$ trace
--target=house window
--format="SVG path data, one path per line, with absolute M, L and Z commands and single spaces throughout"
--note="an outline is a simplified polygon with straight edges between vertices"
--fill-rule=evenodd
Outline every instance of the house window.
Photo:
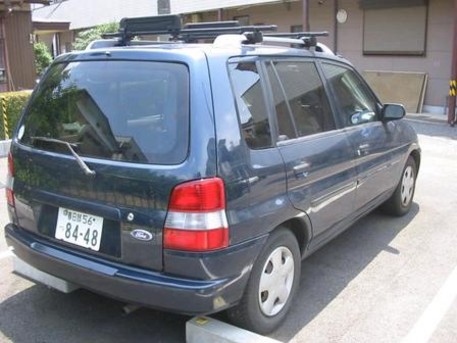
M 235 16 L 234 15 L 233 20 L 237 20 L 241 26 L 248 26 L 250 23 L 249 15 L 243 15 L 241 16 Z
M 364 11 L 363 44 L 363 53 L 366 55 L 424 55 L 426 47 L 427 5 L 426 0 L 406 0 L 401 2 L 389 0 L 361 0 L 360 5 Z
M 290 28 L 290 32 L 293 33 L 298 32 L 302 32 L 303 30 L 303 26 L 301 25 L 291 25 Z

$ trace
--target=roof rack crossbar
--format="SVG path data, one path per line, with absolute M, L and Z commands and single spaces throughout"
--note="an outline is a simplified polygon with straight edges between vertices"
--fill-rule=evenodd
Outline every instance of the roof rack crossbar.
M 312 37 L 324 37 L 329 36 L 329 32 L 327 31 L 321 31 L 317 32 L 277 32 L 270 34 L 269 35 L 269 36 L 282 37 L 293 38 Z
M 314 48 L 318 45 L 317 37 L 325 37 L 330 35 L 327 31 L 322 31 L 320 32 L 302 32 L 280 33 L 276 33 L 268 34 L 268 36 L 283 39 L 294 39 L 300 41 L 300 45 L 306 48 Z M 284 41 L 283 43 L 288 43 Z M 295 44 L 294 42 L 290 44 Z M 276 41 L 279 42 L 281 41 Z
M 224 34 L 241 34 L 257 32 L 274 31 L 277 29 L 277 25 L 259 25 L 241 26 L 237 26 L 229 27 L 199 28 L 195 28 L 185 29 L 181 30 L 177 38 L 184 41 L 189 42 L 194 41 L 200 39 L 214 39 L 218 36 Z

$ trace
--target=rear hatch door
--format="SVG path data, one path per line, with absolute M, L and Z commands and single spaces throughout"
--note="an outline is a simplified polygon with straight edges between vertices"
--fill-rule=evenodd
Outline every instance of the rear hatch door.
M 12 150 L 15 170 L 14 187 L 16 202 L 16 221 L 19 226 L 62 248 L 153 270 L 162 270 L 162 230 L 166 215 L 169 196 L 174 186 L 182 181 L 196 177 L 191 171 L 206 170 L 196 165 L 200 159 L 190 157 L 190 66 L 183 62 L 109 59 L 109 54 L 106 59 L 81 61 L 68 59 L 53 65 L 35 91 L 18 131 Z M 208 158 L 201 156 L 206 165 Z M 199 137 L 206 138 L 204 132 Z

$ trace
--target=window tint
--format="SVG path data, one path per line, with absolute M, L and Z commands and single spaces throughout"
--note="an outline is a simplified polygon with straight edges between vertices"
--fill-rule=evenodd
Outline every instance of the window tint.
M 315 64 L 311 62 L 283 61 L 279 62 L 272 62 L 267 65 L 267 68 L 272 88 L 278 122 L 280 139 L 305 136 L 335 129 L 335 123 L 323 85 L 316 68 Z M 294 124 L 296 133 L 292 131 Z M 289 113 L 293 116 L 290 121 Z
M 175 164 L 183 161 L 187 155 L 189 123 L 189 91 L 188 70 L 184 65 L 171 63 L 115 61 L 88 61 L 57 64 L 52 67 L 46 77 L 40 84 L 31 102 L 20 131 L 19 138 L 23 144 L 34 146 L 42 149 L 70 154 L 68 147 L 45 138 L 57 139 L 70 143 L 79 155 L 126 161 L 165 164 Z
M 233 63 L 229 65 L 231 78 L 235 94 L 239 118 L 240 118 L 242 133 L 246 142 L 250 148 L 257 149 L 271 146 L 271 140 L 270 127 L 265 102 L 261 86 L 260 78 L 255 62 L 242 62 L 238 63 Z
M 339 105 L 339 114 L 345 126 L 349 126 L 361 124 L 377 120 L 376 111 L 376 100 L 366 85 L 356 73 L 349 69 L 338 65 L 328 64 L 322 64 L 324 72 L 331 85 Z

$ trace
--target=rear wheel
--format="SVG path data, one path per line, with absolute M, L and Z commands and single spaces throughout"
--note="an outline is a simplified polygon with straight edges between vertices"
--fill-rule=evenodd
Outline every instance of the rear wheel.
M 383 206 L 383 209 L 388 213 L 393 215 L 400 216 L 404 215 L 409 212 L 411 207 L 414 195 L 417 172 L 417 167 L 414 159 L 410 156 L 409 156 L 405 165 L 400 182 L 392 196 L 386 202 Z
M 272 233 L 253 267 L 249 281 L 241 302 L 235 307 L 227 311 L 229 317 L 232 322 L 241 327 L 263 334 L 271 332 L 283 321 L 291 305 L 291 300 L 295 293 L 299 283 L 300 277 L 300 269 L 301 261 L 300 252 L 296 238 L 288 229 L 280 229 Z

